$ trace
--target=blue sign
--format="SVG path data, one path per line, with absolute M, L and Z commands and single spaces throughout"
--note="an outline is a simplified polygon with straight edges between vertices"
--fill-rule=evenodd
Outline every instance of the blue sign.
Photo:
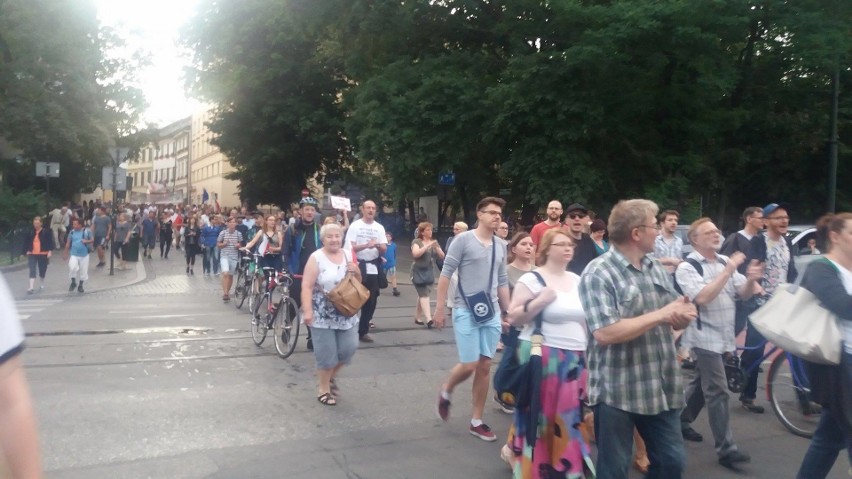
M 455 185 L 455 174 L 451 172 L 443 173 L 439 174 L 438 185 L 451 186 Z

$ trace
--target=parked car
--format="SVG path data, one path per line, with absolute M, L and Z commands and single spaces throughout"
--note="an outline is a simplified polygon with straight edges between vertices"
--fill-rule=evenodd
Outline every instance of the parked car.
M 683 258 L 685 258 L 694 250 L 689 240 L 688 235 L 689 225 L 678 225 L 676 228 L 675 234 L 680 237 L 683 242 L 683 248 L 682 250 Z
M 800 274 L 803 274 L 808 264 L 824 255 L 824 251 L 820 251 L 820 254 L 810 254 L 807 248 L 808 240 L 816 238 L 816 230 L 815 226 L 809 225 L 791 225 L 788 229 L 788 236 L 792 236 L 792 247 L 791 254 L 794 255 L 796 267 Z

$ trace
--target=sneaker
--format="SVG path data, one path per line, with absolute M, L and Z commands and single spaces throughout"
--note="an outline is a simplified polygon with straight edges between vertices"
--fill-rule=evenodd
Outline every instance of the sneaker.
M 393 289 L 393 293 L 392 291 L 393 296 L 397 297 L 400 296 L 401 293 L 396 289 Z
M 498 405 L 498 409 L 507 414 L 513 414 L 515 410 L 512 406 L 505 403 L 500 399 L 496 393 L 493 397 L 494 401 Z
M 35 293 L 34 289 L 28 289 L 27 292 L 28 295 L 31 295 Z
M 514 455 L 511 449 L 508 444 L 504 444 L 501 450 L 500 457 L 510 468 L 514 468 Z
M 366 334 L 360 337 L 360 341 L 366 343 L 373 343 L 374 341 L 374 339 L 368 334 Z
M 483 423 L 478 426 L 474 427 L 473 425 L 470 425 L 469 429 L 469 433 L 485 441 L 490 442 L 496 441 L 497 437 L 486 424 Z
M 101 262 L 97 264 L 96 267 L 99 268 L 105 267 L 106 263 L 105 262 Z
M 81 281 L 78 286 L 77 289 L 78 293 L 84 293 L 84 291 L 83 282 Z
M 448 421 L 450 414 L 451 401 L 443 398 L 443 397 L 439 392 L 439 397 L 438 401 L 437 410 L 438 417 L 445 422 Z
M 748 454 L 736 450 L 728 453 L 718 458 L 718 462 L 723 466 L 730 469 L 734 469 L 737 464 L 749 463 L 752 460 Z
M 682 426 L 682 435 L 684 439 L 689 441 L 696 442 L 703 442 L 703 436 L 698 432 L 689 426 Z
M 69 287 L 69 292 L 73 292 L 77 287 L 77 285 L 76 280 L 73 280 L 73 278 Z
M 743 399 L 741 402 L 743 408 L 748 411 L 757 414 L 763 414 L 765 410 L 764 407 L 754 404 L 753 400 L 747 400 Z

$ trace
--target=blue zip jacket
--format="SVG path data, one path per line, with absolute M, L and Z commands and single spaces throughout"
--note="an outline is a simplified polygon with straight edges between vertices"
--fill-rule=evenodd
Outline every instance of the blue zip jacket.
M 211 247 L 216 246 L 217 240 L 219 233 L 223 230 L 223 226 L 213 226 L 207 225 L 201 229 L 201 234 L 200 241 L 203 246 L 207 247 Z
M 301 274 L 304 272 L 300 270 L 302 246 L 304 239 L 306 233 L 314 234 L 317 248 L 321 248 L 322 244 L 319 238 L 319 232 L 320 226 L 315 221 L 309 228 L 303 228 L 300 222 L 286 230 L 284 239 L 285 255 L 287 262 L 288 271 L 293 274 Z M 313 251 L 305 252 L 310 255 Z

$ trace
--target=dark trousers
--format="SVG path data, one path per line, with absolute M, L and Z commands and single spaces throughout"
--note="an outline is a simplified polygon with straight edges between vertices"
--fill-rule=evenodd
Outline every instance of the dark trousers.
M 744 330 L 747 324 L 748 320 L 748 315 L 754 310 L 748 308 L 744 302 L 738 300 L 735 304 L 735 336 L 740 334 L 740 332 Z
M 172 235 L 164 235 L 160 234 L 160 250 L 161 258 L 165 254 L 166 258 L 167 257 L 171 247 L 172 239 Z
M 372 275 L 363 274 L 363 267 L 362 270 L 362 283 L 370 292 L 370 299 L 362 306 L 359 327 L 359 336 L 363 336 L 369 333 L 370 327 L 370 322 L 374 315 L 380 291 L 378 274 Z
M 43 279 L 45 278 L 47 268 L 48 264 L 48 259 L 46 254 L 32 254 L 28 256 L 29 278 L 32 279 L 36 278 L 36 272 L 38 272 L 38 276 Z
M 759 370 L 759 364 L 755 364 L 760 361 L 764 354 L 764 348 L 758 348 L 754 349 L 748 349 L 744 350 L 741 356 L 741 365 L 744 370 L 748 370 L 754 366 L 749 374 L 747 383 L 743 391 L 740 396 L 740 400 L 754 400 L 756 396 L 757 383 Z M 745 346 L 748 348 L 756 347 L 765 342 L 765 338 L 754 327 L 749 324 L 746 335 Z
M 646 415 L 631 413 L 603 404 L 594 405 L 594 425 L 598 448 L 596 467 L 597 479 L 623 479 L 627 477 L 632 455 L 634 425 L 645 442 L 650 463 L 645 479 L 681 479 L 686 462 L 686 455 L 680 425 L 680 410 L 670 410 L 654 415 Z

